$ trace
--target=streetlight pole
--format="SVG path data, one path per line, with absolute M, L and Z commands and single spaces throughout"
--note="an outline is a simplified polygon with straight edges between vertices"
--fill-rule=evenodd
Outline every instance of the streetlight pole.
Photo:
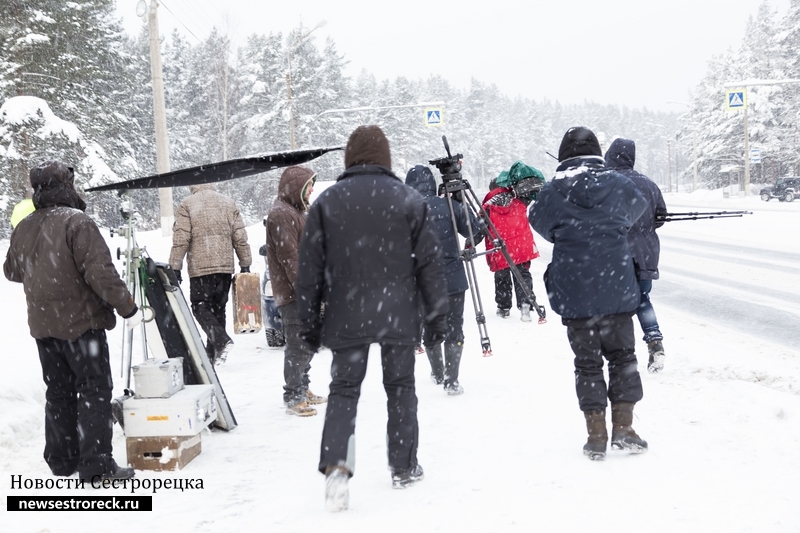
M 745 100 L 743 119 L 744 135 L 744 193 L 745 197 L 749 196 L 750 182 L 750 158 L 749 139 L 748 116 L 748 106 Z M 726 88 L 736 88 L 743 87 L 746 93 L 748 86 L 800 83 L 800 79 L 790 79 L 768 80 L 749 79 L 742 81 L 727 83 L 723 86 Z
M 290 129 L 290 145 L 292 150 L 296 149 L 296 141 L 295 124 L 293 108 L 292 77 L 292 59 L 291 57 L 292 51 L 305 41 L 314 31 L 326 25 L 327 21 L 323 20 L 310 30 L 292 42 L 287 46 L 287 71 L 286 75 L 287 93 L 288 106 Z
M 692 139 L 693 145 L 692 149 L 693 153 L 693 183 L 692 192 L 697 190 L 698 173 L 697 162 L 697 151 L 696 128 L 696 122 L 693 116 L 691 120 L 692 126 Z M 673 104 L 677 104 L 687 106 L 690 110 L 692 106 L 688 103 L 676 101 L 667 101 L 667 103 Z
M 671 140 L 667 139 L 668 157 L 668 170 L 667 179 L 668 177 L 667 184 L 667 192 L 672 193 L 671 170 L 672 170 L 671 165 Z

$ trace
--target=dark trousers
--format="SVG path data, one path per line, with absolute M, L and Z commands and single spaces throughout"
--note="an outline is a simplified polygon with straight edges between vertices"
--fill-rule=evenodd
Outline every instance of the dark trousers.
M 306 400 L 307 392 L 310 382 L 309 373 L 314 352 L 308 349 L 299 336 L 302 323 L 298 316 L 298 307 L 296 301 L 279 307 L 278 308 L 282 321 L 283 332 L 286 344 L 284 351 L 284 376 L 285 380 L 284 391 L 284 404 L 291 406 Z
M 69 476 L 77 469 L 81 479 L 91 481 L 93 477 L 113 472 L 116 466 L 112 458 L 112 424 L 111 397 L 113 385 L 105 330 L 89 330 L 73 342 L 52 338 L 36 339 L 46 389 L 44 458 L 54 474 L 60 476 Z
M 218 353 L 232 340 L 226 331 L 226 307 L 232 278 L 230 274 L 223 274 L 219 273 L 190 278 L 190 300 L 193 313 L 198 323 L 207 335 L 207 350 L 212 363 Z
M 449 295 L 449 311 L 447 317 L 448 330 L 444 341 L 445 347 L 445 359 L 443 359 L 441 345 L 432 345 L 428 328 L 423 330 L 423 340 L 432 370 L 432 374 L 439 379 L 444 379 L 445 367 L 449 365 L 447 375 L 457 382 L 460 362 L 460 353 L 457 361 L 447 361 L 448 346 L 452 354 L 456 352 L 452 348 L 462 346 L 464 338 L 463 329 L 463 318 L 465 299 L 465 292 Z
M 632 313 L 619 314 L 585 319 L 562 319 L 562 323 L 567 326 L 567 333 L 570 345 L 575 355 L 574 361 L 576 390 L 581 411 L 602 410 L 606 408 L 609 399 L 611 403 L 626 402 L 636 403 L 643 398 L 643 391 L 636 358 L 634 351 L 635 341 Z M 608 361 L 608 387 L 605 381 L 603 372 L 604 358 Z
M 332 350 L 333 358 L 331 370 L 332 379 L 328 399 L 321 446 L 319 469 L 323 474 L 328 466 L 344 466 L 353 474 L 355 465 L 355 430 L 357 407 L 363 380 L 366 373 L 369 344 L 359 346 Z M 418 428 L 414 373 L 415 355 L 413 346 L 380 344 L 384 386 L 387 396 L 388 421 L 387 426 L 388 459 L 391 470 L 407 470 L 417 466 Z
M 495 286 L 495 299 L 498 308 L 505 309 L 510 309 L 512 306 L 512 283 L 513 285 L 513 291 L 516 297 L 517 308 L 521 309 L 522 302 L 530 304 L 524 289 L 520 284 L 519 280 L 515 277 L 509 268 L 494 272 Z M 515 265 L 529 290 L 532 291 L 532 277 L 530 271 L 530 262 L 527 262 Z

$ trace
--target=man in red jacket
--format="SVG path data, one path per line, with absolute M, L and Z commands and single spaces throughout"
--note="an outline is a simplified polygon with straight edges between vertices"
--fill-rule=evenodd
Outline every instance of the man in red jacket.
M 529 290 L 532 290 L 532 278 L 530 272 L 530 262 L 539 256 L 527 219 L 527 208 L 524 202 L 516 198 L 511 188 L 498 187 L 494 179 L 490 185 L 490 191 L 483 200 L 483 208 L 505 244 L 508 253 L 525 282 Z M 495 277 L 495 300 L 498 306 L 497 315 L 503 318 L 509 317 L 512 303 L 512 281 L 518 309 L 521 313 L 521 321 L 531 322 L 531 304 L 517 278 L 513 276 L 508 262 L 503 254 L 499 252 L 486 255 L 488 265 Z M 488 251 L 494 248 L 492 240 L 496 238 L 489 229 L 491 235 L 485 240 Z

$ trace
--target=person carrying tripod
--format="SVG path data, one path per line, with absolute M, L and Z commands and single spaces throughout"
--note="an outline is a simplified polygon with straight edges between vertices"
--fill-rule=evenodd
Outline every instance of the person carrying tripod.
M 429 330 L 425 329 L 423 333 L 423 341 L 431 366 L 431 378 L 435 384 L 444 386 L 445 392 L 449 395 L 462 395 L 464 391 L 458 380 L 464 338 L 463 329 L 463 319 L 465 296 L 468 285 L 464 267 L 460 257 L 459 245 L 456 230 L 465 238 L 469 238 L 471 225 L 476 246 L 482 237 L 477 219 L 469 212 L 469 222 L 458 200 L 453 199 L 454 204 L 452 216 L 446 198 L 437 195 L 437 186 L 432 172 L 428 166 L 418 165 L 408 171 L 405 183 L 420 192 L 428 206 L 427 219 L 433 224 L 442 247 L 444 272 L 447 282 L 449 309 L 447 317 L 447 334 L 444 340 L 444 360 L 442 354 L 442 343 L 433 344 Z M 455 229 L 453 222 L 455 216 Z
M 526 217 L 528 204 L 535 198 L 535 194 L 521 198 L 517 197 L 511 185 L 523 179 L 532 179 L 544 183 L 544 176 L 536 169 L 518 161 L 508 171 L 504 171 L 490 183 L 490 190 L 483 201 L 483 208 L 496 228 L 500 238 L 505 242 L 508 253 L 530 292 L 532 291 L 532 278 L 530 272 L 530 261 L 540 256 Z M 513 276 L 509 263 L 504 255 L 500 253 L 486 254 L 487 263 L 495 278 L 495 300 L 497 304 L 497 315 L 503 318 L 509 317 L 512 304 L 512 296 L 514 296 L 523 322 L 532 321 L 530 313 L 532 306 L 526 295 L 526 291 L 520 284 L 520 280 Z M 491 236 L 486 241 L 487 250 L 491 250 L 493 246 Z
M 653 281 L 659 278 L 658 266 L 660 253 L 660 242 L 656 230 L 664 224 L 667 210 L 663 196 L 658 186 L 649 178 L 634 170 L 635 156 L 635 144 L 633 140 L 618 138 L 613 141 L 605 155 L 606 166 L 629 178 L 648 201 L 648 208 L 629 230 L 627 239 L 632 253 L 641 296 L 640 303 L 636 313 L 644 335 L 643 340 L 647 343 L 649 355 L 648 368 L 649 373 L 657 373 L 663 369 L 665 356 L 662 342 L 663 338 L 649 295 Z

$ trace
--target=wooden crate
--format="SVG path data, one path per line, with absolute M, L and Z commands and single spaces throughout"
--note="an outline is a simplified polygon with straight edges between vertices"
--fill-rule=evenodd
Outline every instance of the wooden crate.
M 260 278 L 258 273 L 240 273 L 235 276 L 232 285 L 232 294 L 234 329 L 235 334 L 254 333 L 260 331 L 263 325 L 261 296 L 260 291 Z
M 193 436 L 134 437 L 126 438 L 127 458 L 128 465 L 136 470 L 168 471 L 180 470 L 201 453 L 201 433 Z

